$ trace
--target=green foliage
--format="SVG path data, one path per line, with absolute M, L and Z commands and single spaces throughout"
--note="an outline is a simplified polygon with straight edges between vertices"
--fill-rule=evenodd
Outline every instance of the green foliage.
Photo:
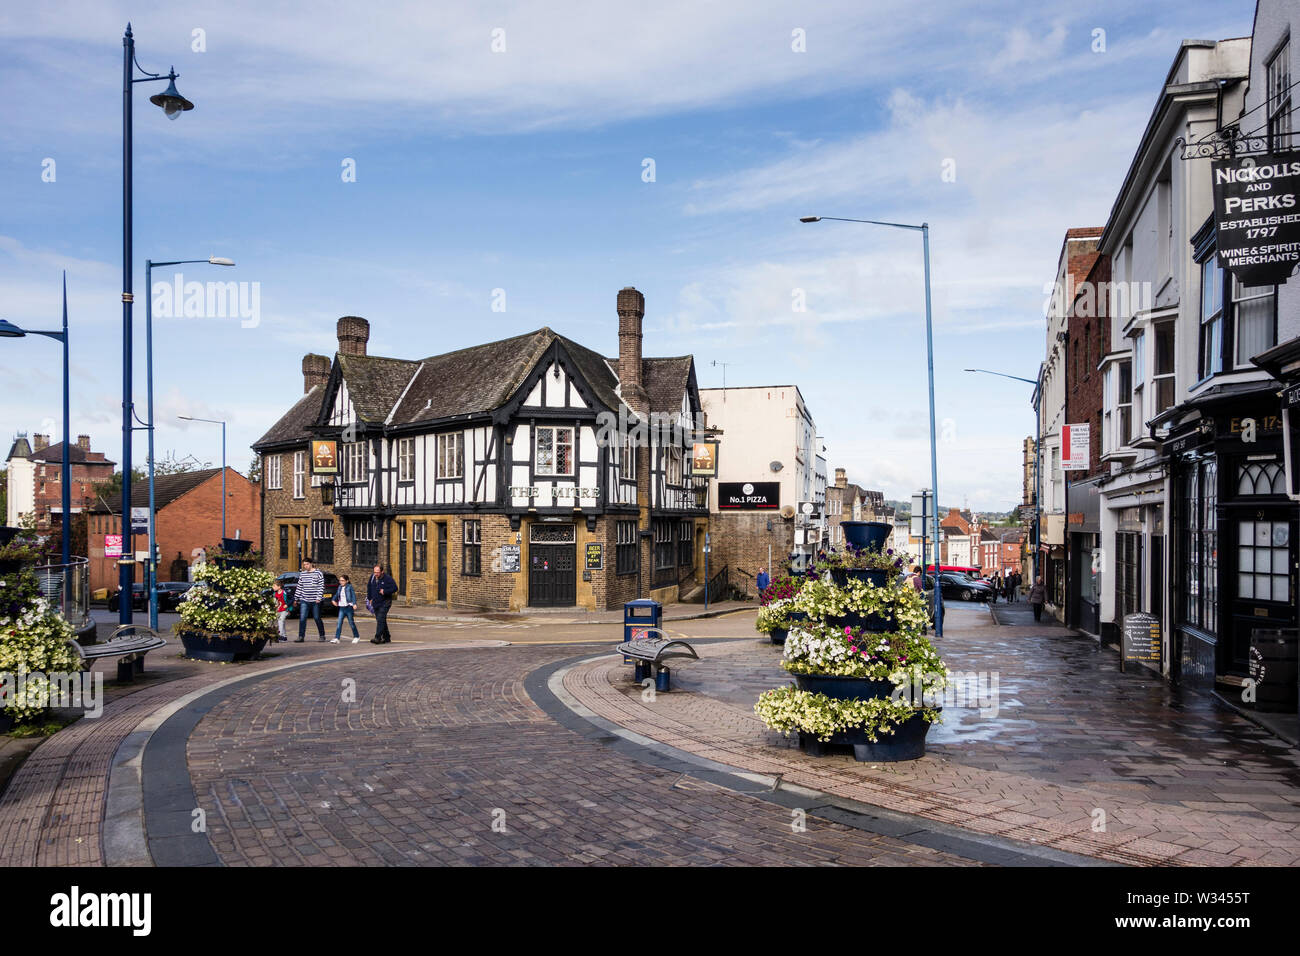
M 180 605 L 180 620 L 174 628 L 175 633 L 210 638 L 215 636 L 253 641 L 275 637 L 277 630 L 274 598 L 269 594 L 274 578 L 273 574 L 257 566 L 258 554 L 234 556 L 213 548 L 206 563 L 195 568 L 193 574 L 194 585 L 186 594 Z

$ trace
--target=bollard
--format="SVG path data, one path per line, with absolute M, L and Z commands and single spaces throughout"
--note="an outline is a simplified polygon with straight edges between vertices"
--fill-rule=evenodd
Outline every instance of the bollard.
M 660 692 L 668 692 L 670 689 L 670 672 L 668 668 L 661 665 L 656 678 L 656 690 Z

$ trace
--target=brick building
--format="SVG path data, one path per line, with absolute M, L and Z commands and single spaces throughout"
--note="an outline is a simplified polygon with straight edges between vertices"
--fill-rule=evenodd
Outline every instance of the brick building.
M 220 544 L 222 515 L 222 469 L 212 468 L 155 477 L 156 541 L 159 556 L 158 581 L 188 581 L 189 567 L 200 551 Z M 89 511 L 87 532 L 91 591 L 103 588 L 114 590 L 119 585 L 118 558 L 106 555 L 106 537 L 121 535 L 120 513 L 112 509 L 120 506 L 120 500 L 106 501 L 101 497 Z M 261 509 L 260 486 L 229 467 L 226 471 L 226 526 L 228 536 L 254 540 L 254 549 L 260 548 Z M 147 536 L 135 536 L 122 553 L 136 555 L 135 581 L 144 582 L 143 558 L 147 555 Z M 148 482 L 132 483 L 132 508 L 148 508 L 149 499 Z
M 533 606 L 614 607 L 641 595 L 671 603 L 698 590 L 703 583 L 708 479 L 692 475 L 691 443 L 703 419 L 692 357 L 642 358 L 643 295 L 629 287 L 617 293 L 619 355 L 610 359 L 548 329 L 426 358 L 410 360 L 367 355 L 369 322 L 353 315 L 339 319 L 337 355 L 303 358 L 304 396 L 253 446 L 262 462 L 266 567 L 277 572 L 297 568 L 303 556 L 362 585 L 376 562 L 390 569 L 399 587 L 399 602 L 510 610 Z
M 1097 636 L 1100 632 L 1102 567 L 1099 480 L 1109 473 L 1109 466 L 1102 462 L 1102 443 L 1104 380 L 1102 365 L 1109 346 L 1108 303 L 1111 280 L 1110 256 L 1097 253 L 1066 314 L 1066 338 L 1065 420 L 1072 428 L 1082 424 L 1089 426 L 1089 454 L 1086 468 L 1066 471 L 1066 591 L 1065 618 L 1067 625 Z
M 47 435 L 34 434 L 30 444 L 25 436 L 20 434 L 13 443 L 7 461 L 7 525 L 17 526 L 25 515 L 34 515 L 37 530 L 43 533 L 59 533 L 62 508 L 62 442 L 50 444 Z M 104 453 L 91 451 L 89 435 L 79 435 L 76 444 L 69 449 L 71 488 L 71 507 L 74 515 L 88 509 L 94 501 L 96 484 L 112 479 L 115 463 L 106 459 Z

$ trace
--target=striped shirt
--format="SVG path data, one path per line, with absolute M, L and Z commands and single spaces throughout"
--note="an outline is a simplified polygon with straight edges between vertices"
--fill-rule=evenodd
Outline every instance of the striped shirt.
M 295 591 L 295 601 L 306 603 L 319 603 L 323 597 L 325 581 L 323 573 L 317 569 L 301 573 Z

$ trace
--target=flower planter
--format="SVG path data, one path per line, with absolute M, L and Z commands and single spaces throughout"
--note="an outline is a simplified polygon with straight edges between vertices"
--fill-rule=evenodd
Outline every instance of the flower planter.
M 871 568 L 831 568 L 830 572 L 833 582 L 838 586 L 842 588 L 848 587 L 850 581 L 858 580 L 876 587 L 887 587 L 894 574 L 888 570 Z
M 788 611 L 787 616 L 793 625 L 802 622 L 807 622 L 809 618 L 807 613 L 799 611 Z
M 225 552 L 230 554 L 239 555 L 245 554 L 251 550 L 253 542 L 251 539 L 242 539 L 222 538 L 222 547 Z
M 873 743 L 862 728 L 850 728 L 833 734 L 829 741 L 820 741 L 813 735 L 800 731 L 800 749 L 812 756 L 824 756 L 830 747 L 852 747 L 855 760 L 862 762 L 890 762 L 917 759 L 925 754 L 925 738 L 931 724 L 918 712 L 894 727 L 893 734 L 877 733 L 878 740 Z M 887 680 L 836 676 L 795 674 L 796 686 L 801 690 L 843 700 L 889 699 L 895 686 Z
M 918 759 L 925 755 L 925 741 L 930 725 L 919 713 L 896 726 L 892 734 L 880 733 L 876 742 L 870 741 L 862 728 L 854 728 L 833 734 L 829 741 L 820 741 L 814 735 L 799 732 L 801 750 L 812 756 L 824 756 L 835 748 L 851 747 L 855 761 L 864 762 L 894 762 Z
M 249 640 L 234 636 L 218 635 L 205 635 L 181 631 L 180 635 L 187 657 L 199 660 L 219 662 L 230 662 L 238 660 L 245 660 L 258 656 L 267 642 L 266 637 Z
M 841 526 L 845 543 L 855 549 L 859 550 L 866 549 L 876 551 L 882 551 L 893 530 L 890 524 L 882 522 L 850 521 L 842 521 Z
M 826 618 L 826 623 L 840 629 L 845 627 L 860 628 L 867 632 L 882 633 L 891 631 L 894 626 L 894 618 L 892 614 L 882 614 L 878 613 L 864 614 L 856 612 L 849 612 L 843 615 Z
M 777 628 L 769 633 L 770 642 L 775 645 L 779 645 L 783 646 L 788 636 L 788 629 L 782 628 Z

